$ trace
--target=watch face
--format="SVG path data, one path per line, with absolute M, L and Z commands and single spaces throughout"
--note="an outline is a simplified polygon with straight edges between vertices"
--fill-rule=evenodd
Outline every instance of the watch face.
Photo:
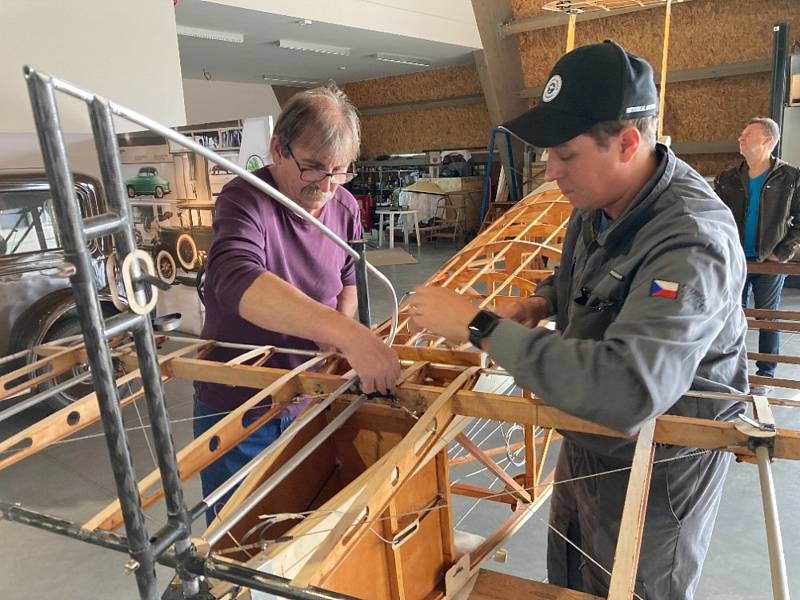
M 473 334 L 477 334 L 479 338 L 489 334 L 494 327 L 497 321 L 498 317 L 492 313 L 487 311 L 481 310 L 469 324 L 468 328 Z

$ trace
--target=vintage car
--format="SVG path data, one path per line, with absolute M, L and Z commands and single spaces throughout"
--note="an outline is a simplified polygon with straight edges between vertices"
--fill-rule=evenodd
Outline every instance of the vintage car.
M 13 354 L 41 343 L 81 333 L 69 280 L 61 271 L 65 258 L 55 217 L 49 183 L 45 174 L 25 172 L 0 174 L 0 355 Z M 113 246 L 110 237 L 90 241 L 93 270 L 103 314 L 107 317 L 118 313 L 107 290 L 104 263 Z M 105 212 L 105 203 L 100 184 L 90 177 L 74 174 L 75 190 L 84 218 Z M 60 408 L 93 390 L 89 381 L 67 389 L 47 401 L 53 408 Z M 0 371 L 9 371 L 21 365 L 17 361 L 0 365 Z M 75 376 L 73 372 L 63 373 L 63 380 Z
M 141 195 L 152 195 L 157 198 L 161 198 L 166 194 L 171 193 L 169 181 L 161 177 L 157 169 L 151 166 L 146 166 L 139 169 L 138 175 L 125 181 L 128 197 L 132 198 Z

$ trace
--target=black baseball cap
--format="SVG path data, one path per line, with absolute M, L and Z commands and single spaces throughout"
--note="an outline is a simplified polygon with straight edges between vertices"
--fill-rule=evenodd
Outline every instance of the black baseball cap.
M 657 114 L 658 98 L 651 65 L 643 59 L 627 52 L 612 39 L 600 43 L 579 47 L 561 57 L 551 72 L 538 105 L 503 125 L 514 134 L 532 145 L 545 148 L 559 145 L 587 131 L 599 122 L 635 119 Z

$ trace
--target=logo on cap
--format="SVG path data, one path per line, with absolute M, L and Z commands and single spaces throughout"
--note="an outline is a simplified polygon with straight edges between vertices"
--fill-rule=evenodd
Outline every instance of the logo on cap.
M 542 96 L 542 102 L 551 102 L 559 93 L 562 86 L 562 79 L 560 75 L 556 74 L 551 77 L 545 87 Z

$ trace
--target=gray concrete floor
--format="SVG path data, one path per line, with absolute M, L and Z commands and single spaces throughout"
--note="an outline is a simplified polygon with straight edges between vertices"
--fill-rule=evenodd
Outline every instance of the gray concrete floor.
M 0 597 L 18 600 L 108 598 L 124 600 L 138 598 L 134 577 L 123 573 L 126 556 L 10 522 L 0 521 Z M 0 499 L 82 523 L 115 497 L 113 480 L 100 425 L 81 431 L 74 440 L 63 441 L 0 472 Z M 696 598 L 707 600 L 767 599 L 772 597 L 757 468 L 749 464 L 733 464 L 727 481 L 720 513 Z M 799 465 L 784 460 L 773 465 L 791 592 L 800 595 L 800 545 L 794 535 L 800 526 L 800 511 L 795 511 L 800 492 Z M 546 505 L 503 545 L 509 555 L 505 563 L 489 562 L 486 567 L 526 578 L 545 579 Z M 413 245 L 409 250 L 418 258 L 418 264 L 384 267 L 383 272 L 393 281 L 399 297 L 426 279 L 457 249 L 453 246 L 432 247 L 424 244 L 420 252 Z M 470 499 L 455 498 L 452 509 L 455 523 L 465 517 L 460 527 L 469 532 L 486 535 L 510 514 L 505 507 L 487 502 L 476 504 Z M 171 382 L 165 387 L 176 446 L 181 446 L 191 440 L 191 385 L 187 382 Z M 126 424 L 130 429 L 130 444 L 140 478 L 155 467 L 136 410 L 130 406 L 123 411 Z M 47 415 L 46 410 L 33 410 L 0 424 L 0 440 Z M 475 440 L 498 447 L 508 427 L 495 431 L 498 423 L 479 423 L 471 433 Z M 388 314 L 389 301 L 382 289 L 372 284 L 373 320 L 377 321 Z M 800 429 L 800 411 L 777 407 L 775 413 L 780 425 Z M 800 290 L 785 289 L 783 309 L 800 310 Z M 166 520 L 161 506 L 147 511 L 149 528 L 152 533 Z M 800 335 L 783 335 L 783 352 L 800 355 Z M 185 494 L 190 505 L 201 498 L 197 479 L 186 483 Z M 800 366 L 781 366 L 777 375 L 800 380 Z M 493 479 L 484 472 L 472 475 L 472 483 L 490 485 Z M 454 478 L 467 476 L 479 470 L 474 465 L 454 471 Z M 793 391 L 776 390 L 771 396 L 794 397 Z M 165 569 L 159 571 L 160 580 L 165 586 L 171 574 Z M 755 348 L 755 334 L 748 336 L 748 346 Z M 511 433 L 511 442 L 519 440 L 519 431 Z

